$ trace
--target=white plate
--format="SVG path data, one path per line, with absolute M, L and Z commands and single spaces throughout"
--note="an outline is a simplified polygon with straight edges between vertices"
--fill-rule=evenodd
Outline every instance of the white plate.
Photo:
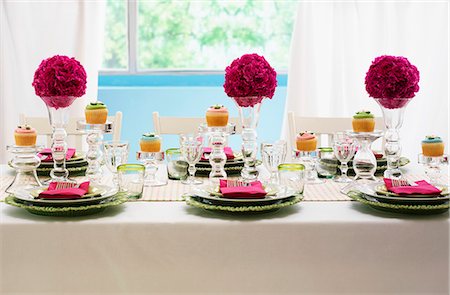
M 436 189 L 437 188 L 442 191 L 441 192 L 440 194 L 398 194 L 391 192 L 389 192 L 384 184 L 381 184 L 374 186 L 374 189 L 377 194 L 381 194 L 387 196 L 392 197 L 411 198 L 415 198 L 413 199 L 419 198 L 424 199 L 422 198 L 437 197 L 447 196 L 449 195 L 449 191 L 447 186 L 441 185 L 436 185 Z
M 268 194 L 263 198 L 244 199 L 240 198 L 224 198 L 221 194 L 217 192 L 217 187 L 206 186 L 194 190 L 191 195 L 199 197 L 206 200 L 212 201 L 218 204 L 230 204 L 230 203 L 246 205 L 251 203 L 252 204 L 260 204 L 275 203 L 294 196 L 298 194 L 294 190 L 288 187 L 284 186 L 279 186 L 276 188 L 267 188 Z
M 15 198 L 20 201 L 25 202 L 36 205 L 44 206 L 55 205 L 84 205 L 89 204 L 98 203 L 112 196 L 117 193 L 117 189 L 106 186 L 100 185 L 96 185 L 94 186 L 90 186 L 89 191 L 87 195 L 81 198 L 77 199 L 39 199 L 35 198 L 41 192 L 47 189 L 47 186 L 38 187 L 38 188 L 27 189 L 21 190 L 14 194 Z
M 412 196 L 408 195 L 399 195 L 391 193 L 385 193 L 381 194 L 376 190 L 385 185 L 378 183 L 373 184 L 368 184 L 360 186 L 355 187 L 357 191 L 359 191 L 368 196 L 380 202 L 385 203 L 397 204 L 412 205 L 441 204 L 449 201 L 450 197 L 448 194 L 440 195 L 416 195 Z M 448 187 L 443 186 L 439 186 L 439 188 L 448 191 Z

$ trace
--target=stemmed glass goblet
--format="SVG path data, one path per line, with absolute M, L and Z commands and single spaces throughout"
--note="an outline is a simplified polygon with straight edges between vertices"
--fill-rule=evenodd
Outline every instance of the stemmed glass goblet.
M 194 178 L 196 170 L 195 165 L 200 159 L 202 155 L 203 151 L 203 139 L 201 135 L 195 134 L 181 134 L 180 137 L 180 145 L 181 153 L 183 157 L 189 165 L 188 171 L 189 175 L 187 179 L 180 181 L 184 184 L 193 185 L 197 185 L 203 182 Z
M 261 154 L 263 163 L 266 168 L 270 173 L 270 183 L 275 184 L 279 184 L 280 181 L 279 178 L 278 166 L 284 162 L 286 155 L 286 141 L 280 140 L 273 143 L 261 143 Z
M 339 132 L 334 134 L 333 139 L 333 150 L 336 157 L 341 164 L 340 167 L 341 175 L 333 180 L 336 182 L 343 183 L 348 183 L 353 181 L 347 175 L 348 167 L 348 163 L 355 153 L 357 145 L 357 141 L 344 132 Z
M 124 141 L 106 141 L 103 143 L 104 155 L 106 165 L 110 171 L 113 175 L 113 182 L 116 186 L 118 185 L 117 166 L 127 163 L 129 148 L 128 142 Z

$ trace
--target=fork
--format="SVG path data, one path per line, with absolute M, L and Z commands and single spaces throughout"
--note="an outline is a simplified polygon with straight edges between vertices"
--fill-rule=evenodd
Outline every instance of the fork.
M 77 184 L 72 182 L 66 182 L 62 181 L 64 182 L 57 182 L 55 190 L 56 189 L 58 190 L 63 189 L 72 188 L 77 187 Z
M 230 187 L 249 186 L 249 183 L 244 182 L 241 180 L 237 180 L 231 179 L 233 180 L 228 179 L 230 180 L 227 180 L 227 187 Z
M 408 186 L 417 186 L 417 184 L 411 182 L 405 179 L 391 179 L 392 185 L 393 187 Z

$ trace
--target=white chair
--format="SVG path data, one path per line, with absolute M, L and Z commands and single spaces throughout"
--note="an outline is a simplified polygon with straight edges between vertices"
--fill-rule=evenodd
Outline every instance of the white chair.
M 28 117 L 24 114 L 19 114 L 19 120 L 20 124 L 28 124 L 35 128 L 37 132 L 38 136 L 46 136 L 46 143 L 47 147 L 51 147 L 51 142 L 52 128 L 49 122 L 49 117 Z M 84 120 L 84 118 L 70 118 L 68 124 L 66 128 L 68 143 L 69 146 L 73 146 L 78 150 L 83 150 L 84 141 L 83 138 L 83 134 L 77 130 L 77 121 Z M 108 116 L 108 121 L 113 122 L 113 132 L 112 134 L 113 140 L 120 140 L 121 134 L 122 116 L 122 112 L 116 112 L 115 116 Z
M 326 135 L 325 136 L 327 140 L 326 145 L 331 146 L 333 139 L 333 133 L 352 129 L 351 118 L 335 117 L 305 117 L 295 116 L 293 112 L 288 112 L 289 138 L 289 142 L 291 143 L 291 147 L 294 147 L 295 143 L 294 139 L 299 132 L 304 131 L 311 131 L 318 135 L 318 147 L 323 146 L 322 135 Z M 375 117 L 375 128 L 379 130 L 385 130 L 383 118 L 379 117 Z M 384 141 L 382 144 L 382 149 L 384 149 Z
M 207 122 L 204 117 L 196 117 L 192 118 L 186 117 L 161 117 L 158 112 L 153 112 L 153 121 L 154 129 L 155 133 L 160 135 L 167 134 L 173 134 L 177 135 L 185 133 L 194 133 L 198 131 L 198 127 L 202 124 Z M 236 131 L 239 135 L 241 132 L 241 125 L 238 118 L 230 118 L 229 122 L 236 124 Z

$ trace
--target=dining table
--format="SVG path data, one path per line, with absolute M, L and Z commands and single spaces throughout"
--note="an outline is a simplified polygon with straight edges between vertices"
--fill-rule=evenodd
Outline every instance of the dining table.
M 94 215 L 74 217 L 57 217 L 33 215 L 23 209 L 7 205 L 3 200 L 8 194 L 3 191 L 14 176 L 14 171 L 6 165 L 0 165 L 0 294 L 397 294 L 450 294 L 449 278 L 449 213 L 430 215 L 412 215 L 380 211 L 353 200 L 340 192 L 343 186 L 328 179 L 322 184 L 306 184 L 303 201 L 275 212 L 248 214 L 233 214 L 202 209 L 188 206 L 181 196 L 189 191 L 189 187 L 171 179 L 165 187 L 145 187 L 142 199 L 132 200 Z M 410 164 L 403 168 L 405 174 L 417 179 L 424 177 L 421 167 Z M 105 179 L 105 183 L 112 185 L 111 178 Z M 444 181 L 448 182 L 448 175 L 444 175 Z

